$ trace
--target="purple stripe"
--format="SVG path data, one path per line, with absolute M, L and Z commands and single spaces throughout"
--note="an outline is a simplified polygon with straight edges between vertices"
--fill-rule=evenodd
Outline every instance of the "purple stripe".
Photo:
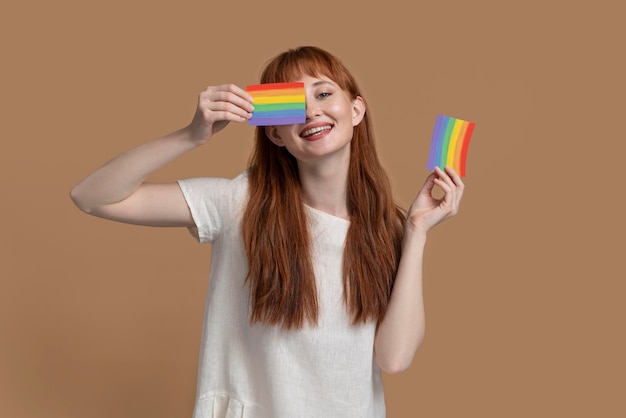
M 445 140 L 445 135 L 451 118 L 448 116 L 442 116 L 442 120 L 440 129 L 438 133 L 437 140 L 437 144 L 435 154 L 435 160 L 434 165 L 439 167 L 443 169 L 443 166 L 440 165 L 442 150 Z
M 248 120 L 248 126 L 273 126 L 278 125 L 301 124 L 306 121 L 306 116 L 293 116 L 291 117 L 281 117 L 259 118 L 252 118 Z
M 435 125 L 432 136 L 431 141 L 428 160 L 427 166 L 427 170 L 434 170 L 436 163 L 436 153 L 437 143 L 439 139 L 440 135 L 441 126 L 443 121 L 443 115 L 437 115 Z

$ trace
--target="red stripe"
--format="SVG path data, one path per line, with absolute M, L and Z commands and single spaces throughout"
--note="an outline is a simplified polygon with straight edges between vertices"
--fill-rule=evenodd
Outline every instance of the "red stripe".
M 247 91 L 257 91 L 272 90 L 281 89 L 300 88 L 304 88 L 304 82 L 289 82 L 287 83 L 268 83 L 264 84 L 248 85 L 246 88 Z

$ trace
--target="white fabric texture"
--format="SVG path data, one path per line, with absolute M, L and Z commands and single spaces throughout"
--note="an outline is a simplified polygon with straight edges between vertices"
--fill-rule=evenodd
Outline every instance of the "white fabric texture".
M 291 332 L 275 326 L 249 323 L 249 291 L 244 281 L 248 269 L 241 231 L 241 219 L 247 196 L 247 174 L 243 173 L 234 179 L 198 178 L 178 181 L 197 227 L 189 229 L 198 241 L 212 244 L 211 267 L 200 352 L 196 402 L 193 418 L 381 418 L 386 416 L 381 373 L 373 358 L 375 323 L 353 326 L 343 301 L 342 266 L 344 244 L 349 222 L 306 206 L 313 246 L 313 259 L 320 304 L 319 325 Z

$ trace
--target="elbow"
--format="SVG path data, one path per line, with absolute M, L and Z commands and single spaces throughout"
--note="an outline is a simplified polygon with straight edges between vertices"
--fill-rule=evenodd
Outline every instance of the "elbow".
M 69 197 L 77 208 L 86 213 L 91 214 L 93 210 L 89 206 L 85 204 L 79 185 L 72 187 L 69 193 Z
M 386 361 L 382 361 L 379 359 L 377 359 L 377 364 L 382 371 L 387 374 L 393 375 L 402 373 L 409 369 L 412 362 L 413 357 L 402 358 L 392 359 Z
M 412 363 L 417 350 L 417 346 L 415 349 L 409 349 L 402 351 L 389 352 L 382 354 L 380 353 L 376 355 L 376 363 L 381 370 L 387 374 L 399 374 L 408 370 Z
M 421 345 L 423 340 L 423 332 L 417 339 L 410 343 L 401 344 L 399 342 L 391 346 L 380 344 L 375 351 L 375 359 L 376 363 L 381 370 L 387 374 L 399 374 L 407 371 L 410 367 L 417 351 Z

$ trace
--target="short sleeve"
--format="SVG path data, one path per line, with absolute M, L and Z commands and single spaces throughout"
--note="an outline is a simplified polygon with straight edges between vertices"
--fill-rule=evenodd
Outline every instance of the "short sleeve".
M 215 241 L 223 231 L 231 226 L 241 216 L 247 195 L 247 176 L 243 173 L 233 179 L 217 178 L 195 178 L 180 180 L 178 182 L 196 226 L 189 228 L 190 233 L 201 243 L 210 243 Z

